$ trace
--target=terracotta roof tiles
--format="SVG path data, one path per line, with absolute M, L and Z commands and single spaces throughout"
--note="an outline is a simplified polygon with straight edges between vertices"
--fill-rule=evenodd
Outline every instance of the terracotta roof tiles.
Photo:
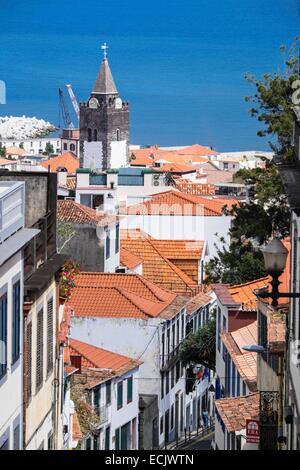
M 131 317 L 140 318 L 157 317 L 176 298 L 176 294 L 162 289 L 158 286 L 142 277 L 136 274 L 122 274 L 92 273 L 80 273 L 76 278 L 70 301 L 75 316 L 102 317 Z
M 137 230 L 121 230 L 121 250 L 125 250 L 138 257 L 142 260 L 143 266 L 143 276 L 152 282 L 157 283 L 164 288 L 181 294 L 192 295 L 198 283 L 198 264 L 202 257 L 202 253 L 204 248 L 204 242 L 200 241 L 185 241 L 155 240 L 143 231 Z
M 214 199 L 210 199 L 203 197 L 183 193 L 173 190 L 172 190 L 152 195 L 151 199 L 138 204 L 121 208 L 119 213 L 130 215 L 171 215 L 194 216 L 222 216 L 224 204 L 222 200 Z
M 71 152 L 67 152 L 62 155 L 57 156 L 48 160 L 44 161 L 41 162 L 40 165 L 47 169 L 48 169 L 49 166 L 51 172 L 56 172 L 63 169 L 66 169 L 68 173 L 75 173 L 76 171 L 79 167 L 79 160 L 74 153 Z
M 216 408 L 218 413 L 222 420 L 226 428 L 230 432 L 234 432 L 239 431 L 246 428 L 246 419 L 257 419 L 259 415 L 259 393 L 255 393 L 250 395 L 242 397 L 220 399 L 215 401 Z

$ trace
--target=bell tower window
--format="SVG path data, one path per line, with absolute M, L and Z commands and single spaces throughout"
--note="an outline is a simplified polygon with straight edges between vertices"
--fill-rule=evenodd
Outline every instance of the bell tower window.
M 120 141 L 120 136 L 121 132 L 120 134 L 120 129 L 117 129 L 116 132 L 116 137 L 117 141 Z
M 91 128 L 88 128 L 88 142 L 91 142 L 92 140 L 92 132 Z
M 95 128 L 94 133 L 94 141 L 97 141 L 97 131 Z

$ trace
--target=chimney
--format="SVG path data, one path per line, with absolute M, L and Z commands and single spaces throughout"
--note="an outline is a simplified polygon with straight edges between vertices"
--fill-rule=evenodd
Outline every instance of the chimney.
M 81 363 L 82 357 L 77 355 L 70 355 L 70 359 L 71 363 L 72 366 L 78 369 L 79 370 L 75 372 L 79 374 L 81 373 L 81 368 L 82 364 Z

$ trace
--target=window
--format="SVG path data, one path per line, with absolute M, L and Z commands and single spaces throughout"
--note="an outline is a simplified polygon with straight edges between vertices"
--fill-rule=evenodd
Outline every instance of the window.
M 172 349 L 175 349 L 175 322 L 172 326 Z
M 13 435 L 13 450 L 20 450 L 20 425 L 18 425 L 14 428 Z
M 231 371 L 232 377 L 232 396 L 235 397 L 235 388 L 236 376 L 235 374 L 236 370 L 235 365 L 232 361 L 232 373 Z
M 71 143 L 70 146 L 70 151 L 74 152 L 75 150 L 75 144 Z
M 174 405 L 172 405 L 171 410 L 171 431 L 174 427 Z
M 67 143 L 64 143 L 63 148 L 65 150 L 67 150 Z
M 7 295 L 6 293 L 0 297 L 0 360 L 0 379 L 6 374 L 7 368 Z
M 121 409 L 123 406 L 123 383 L 122 381 L 118 383 L 117 388 L 117 409 Z
M 163 417 L 161 417 L 160 420 L 160 434 L 162 434 L 163 433 L 164 423 Z
M 115 253 L 118 253 L 119 252 L 120 244 L 120 238 L 119 233 L 120 235 L 120 228 L 118 223 L 116 226 L 116 231 L 115 248 Z
M 218 350 L 220 353 L 221 343 L 221 311 L 219 307 L 218 306 L 217 323 L 217 334 L 218 332 L 217 339 L 217 344 Z
M 109 259 L 110 255 L 110 232 L 107 228 L 106 233 L 106 259 Z
M 181 339 L 185 338 L 184 337 L 184 315 L 182 315 L 181 318 Z
M 94 141 L 96 142 L 98 140 L 97 131 L 98 130 L 94 129 Z
M 37 327 L 36 360 L 36 391 L 39 391 L 42 385 L 43 379 L 43 308 L 41 308 L 38 313 L 37 316 Z
M 164 372 L 161 372 L 161 400 L 164 396 Z
M 117 141 L 120 141 L 120 129 L 117 129 L 116 131 L 116 135 Z
M 20 281 L 17 281 L 13 286 L 13 301 L 12 324 L 12 364 L 14 364 L 18 359 L 20 355 Z
M 89 127 L 88 129 L 88 142 L 91 142 L 92 140 L 92 131 Z
M 236 392 L 236 396 L 240 396 L 240 375 L 238 371 L 237 372 L 237 383 Z
M 97 415 L 99 416 L 100 410 L 100 386 L 99 386 L 95 388 L 94 387 L 93 396 L 93 401 L 94 409 Z
M 177 319 L 176 325 L 177 323 L 176 338 L 176 344 L 179 345 L 180 340 L 179 338 L 180 332 L 179 319 Z
M 127 403 L 128 403 L 132 402 L 133 396 L 133 376 L 132 376 L 127 379 Z
M 170 386 L 169 379 L 169 371 L 167 371 L 166 374 L 166 396 L 169 392 L 169 384 Z
M 247 394 L 246 385 L 244 381 L 243 384 L 243 392 L 242 392 L 244 396 Z
M 115 430 L 115 450 L 119 450 L 120 448 L 120 428 L 119 428 Z
M 169 361 L 170 347 L 170 329 L 168 329 L 167 332 L 167 355 Z
M 47 305 L 47 375 L 48 375 L 52 372 L 53 368 L 53 297 L 52 297 L 48 300 Z
M 162 366 L 164 366 L 165 358 L 165 335 L 166 334 L 162 333 Z
M 27 387 L 27 404 L 28 404 L 31 398 L 32 394 L 32 324 L 30 321 L 27 326 L 27 330 L 26 347 L 27 351 L 26 358 L 27 371 L 26 375 Z
M 110 405 L 111 403 L 111 381 L 107 381 L 109 382 L 106 382 L 106 405 Z
M 180 377 L 180 362 L 179 360 L 176 364 L 176 376 L 175 374 L 176 379 L 176 383 L 177 383 Z
M 171 390 L 175 385 L 175 367 L 176 366 L 172 367 L 171 372 Z

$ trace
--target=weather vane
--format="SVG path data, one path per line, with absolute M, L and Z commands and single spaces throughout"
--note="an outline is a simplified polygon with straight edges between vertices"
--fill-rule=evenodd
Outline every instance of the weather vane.
M 101 46 L 102 51 L 103 49 L 103 55 L 105 60 L 107 57 L 107 51 L 108 47 L 106 42 L 102 45 Z

